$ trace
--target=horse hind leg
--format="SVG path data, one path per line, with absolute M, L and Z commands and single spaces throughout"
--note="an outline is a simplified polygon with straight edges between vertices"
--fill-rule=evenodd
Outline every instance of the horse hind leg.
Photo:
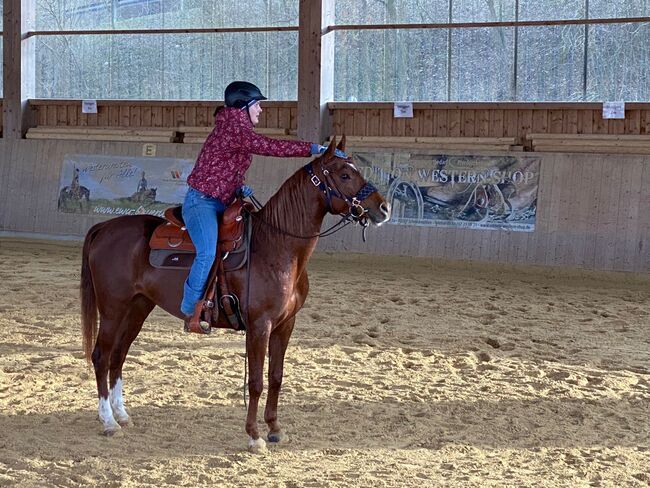
M 119 330 L 121 318 L 115 319 L 108 319 L 100 316 L 100 324 L 97 339 L 92 355 L 92 360 L 95 372 L 99 400 L 98 401 L 98 410 L 99 418 L 103 426 L 103 433 L 110 436 L 121 430 L 121 427 L 116 421 L 113 415 L 113 411 L 109 400 L 108 375 L 110 357 L 115 343 L 115 335 Z
M 109 400 L 114 418 L 120 426 L 125 426 L 132 423 L 124 405 L 123 390 L 122 368 L 128 352 L 131 345 L 139 333 L 146 318 L 151 312 L 155 305 L 148 299 L 141 295 L 137 295 L 132 301 L 126 314 L 122 320 L 120 326 L 118 333 L 119 340 L 115 343 L 110 356 L 109 377 Z
M 287 439 L 286 435 L 282 432 L 278 420 L 277 406 L 283 377 L 283 367 L 285 354 L 295 323 L 295 316 L 282 323 L 271 333 L 269 343 L 269 353 L 268 392 L 264 417 L 269 430 L 268 437 L 268 441 L 272 443 L 278 443 Z

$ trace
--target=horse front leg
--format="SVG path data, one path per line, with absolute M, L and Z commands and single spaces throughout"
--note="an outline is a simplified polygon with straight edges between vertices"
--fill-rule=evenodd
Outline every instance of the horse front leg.
M 283 378 L 283 366 L 285 354 L 295 323 L 295 316 L 284 322 L 272 331 L 269 342 L 269 372 L 268 377 L 269 387 L 264 417 L 269 429 L 268 437 L 268 441 L 274 443 L 278 443 L 286 439 L 286 435 L 282 432 L 278 421 L 277 409 L 280 391 Z
M 249 382 L 248 380 L 249 400 L 246 424 L 246 431 L 249 435 L 248 450 L 254 453 L 259 453 L 266 450 L 266 442 L 260 437 L 257 422 L 257 416 L 259 399 L 263 390 L 263 377 L 264 361 L 269 341 L 271 326 L 271 321 L 258 321 L 257 323 L 249 324 L 249 329 L 246 338 L 246 346 L 248 357 Z

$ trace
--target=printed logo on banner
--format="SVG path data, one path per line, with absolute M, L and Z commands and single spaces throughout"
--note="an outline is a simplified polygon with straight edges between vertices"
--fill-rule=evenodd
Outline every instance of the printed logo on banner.
M 96 155 L 66 155 L 63 162 L 60 180 L 58 203 L 58 210 L 63 212 L 96 215 L 118 215 L 149 214 L 162 216 L 166 207 L 178 205 L 183 201 L 187 188 L 184 175 L 188 175 L 195 161 L 173 158 L 131 157 Z
M 392 212 L 390 223 L 403 225 L 436 226 L 483 229 L 499 229 L 513 231 L 533 231 L 535 227 L 540 161 L 538 157 L 508 156 L 424 155 L 403 152 L 379 153 L 354 153 L 353 158 L 364 173 L 364 177 L 373 182 L 391 204 Z

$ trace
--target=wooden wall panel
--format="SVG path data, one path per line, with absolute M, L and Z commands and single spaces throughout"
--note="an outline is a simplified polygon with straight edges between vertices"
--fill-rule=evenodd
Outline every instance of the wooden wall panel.
M 405 129 L 404 135 L 408 137 L 417 137 L 419 134 L 419 128 L 421 117 L 413 118 L 407 118 L 403 119 L 404 123 Z
M 515 137 L 518 145 L 531 145 L 526 139 L 527 133 L 588 134 L 650 134 L 650 104 L 636 103 L 627 104 L 626 118 L 622 120 L 603 120 L 600 104 L 558 103 L 415 103 L 413 119 L 397 119 L 393 117 L 393 108 L 391 103 L 351 103 L 335 102 L 329 104 L 332 117 L 331 134 L 357 136 L 385 136 L 492 137 Z M 75 125 L 137 127 L 211 126 L 213 122 L 213 111 L 218 102 L 120 101 L 98 101 L 98 115 L 80 113 L 80 101 L 60 100 L 31 100 L 31 104 L 36 111 L 35 121 L 39 125 Z M 260 127 L 297 130 L 297 102 L 265 102 Z
M 584 231 L 585 239 L 582 253 L 583 257 L 584 267 L 593 269 L 596 265 L 596 236 L 599 231 L 598 227 L 600 220 L 601 207 L 605 204 L 602 197 L 602 187 L 609 179 L 609 168 L 607 168 L 607 160 L 602 158 L 598 158 L 587 164 L 588 170 L 587 177 L 583 183 L 584 189 L 578 197 L 587 199 L 588 204 L 584 205 L 587 209 L 586 216 L 586 222 Z M 591 194 L 584 195 L 585 191 L 591 190 Z
M 504 110 L 504 124 L 503 133 L 504 137 L 517 137 L 521 133 L 519 129 L 518 116 L 518 110 Z
M 648 256 L 650 253 L 650 218 L 647 217 L 650 215 L 650 165 L 646 159 L 644 161 L 641 179 L 639 211 L 639 221 L 638 219 L 639 231 L 638 239 L 634 244 L 635 249 L 634 254 L 636 258 L 633 269 L 643 270 L 648 267 Z
M 392 110 L 386 109 L 380 111 L 379 134 L 376 135 L 385 136 L 389 136 L 393 134 L 393 129 L 392 125 L 394 119 Z M 346 130 L 345 135 L 357 135 L 352 132 L 347 132 Z
M 461 125 L 462 121 L 461 114 L 461 110 L 457 109 L 453 109 L 447 111 L 447 119 L 448 135 L 451 137 L 461 137 Z
M 480 137 L 490 137 L 490 111 L 486 109 L 476 110 L 476 123 L 475 136 Z
M 440 137 L 445 137 L 449 135 L 449 127 L 448 122 L 449 110 L 435 110 L 434 113 L 434 124 L 435 136 Z
M 640 204 L 642 196 L 642 179 L 644 167 L 643 157 L 621 164 L 629 164 L 629 168 L 625 168 L 622 172 L 616 233 L 616 238 L 613 269 L 632 269 L 636 263 L 635 257 L 635 250 L 639 243 L 640 229 L 639 220 L 650 220 L 650 216 L 640 214 Z
M 641 111 L 639 110 L 630 110 L 626 115 L 625 122 L 625 134 L 640 134 L 640 129 Z
M 504 137 L 504 109 L 493 109 L 489 111 L 490 124 L 489 133 L 489 137 Z
M 525 136 L 530 133 L 581 134 L 650 134 L 650 104 L 627 104 L 626 120 L 603 120 L 601 104 L 559 103 L 475 103 L 452 104 L 448 103 L 414 103 L 414 119 L 394 119 L 392 113 L 392 104 L 382 103 L 353 103 L 335 102 L 330 104 L 333 117 L 332 133 L 354 136 L 427 136 L 450 137 L 516 137 L 516 144 L 532 148 Z M 356 122 L 365 118 L 365 124 Z
M 640 134 L 650 134 L 650 110 L 641 110 L 640 117 Z
M 461 115 L 461 124 L 460 135 L 463 137 L 475 137 L 475 123 L 476 125 L 475 116 L 475 110 L 462 110 Z
M 469 260 L 482 260 L 518 264 L 536 264 L 638 272 L 650 272 L 648 253 L 650 240 L 650 156 L 628 156 L 545 154 L 541 156 L 541 167 L 536 230 L 531 233 L 391 225 L 369 231 L 369 244 L 363 244 L 357 227 L 320 241 L 318 249 L 326 251 L 374 252 L 380 254 L 401 254 Z M 89 141 L 35 140 L 1 140 L 0 150 L 0 179 L 7 184 L 0 185 L 0 233 L 32 233 L 82 237 L 90 226 L 103 218 L 59 213 L 56 209 L 61 165 L 65 154 L 77 153 L 141 156 L 143 145 L 136 143 Z M 256 158 L 247 176 L 262 201 L 270 197 L 287 177 L 308 159 Z M 195 158 L 200 144 L 157 144 L 157 157 Z
M 593 115 L 592 110 L 578 110 L 577 117 L 577 127 L 576 129 L 578 134 L 591 134 L 593 131 Z
M 553 133 L 558 134 L 563 133 L 563 119 L 564 111 L 559 109 L 555 110 L 549 110 L 549 133 Z
M 81 114 L 81 100 L 30 100 L 31 107 L 36 111 L 35 121 L 36 125 L 59 126 L 73 126 L 82 125 L 116 127 L 147 127 L 212 126 L 214 108 L 223 102 L 192 102 L 142 101 L 98 101 L 98 115 Z M 296 102 L 263 102 L 264 112 L 260 122 L 260 127 L 281 128 L 296 130 L 297 110 Z M 364 111 L 356 116 L 362 118 L 367 117 Z M 358 127 L 361 132 L 366 131 L 366 126 Z M 351 117 L 355 116 L 354 111 L 350 111 Z M 350 127 L 350 134 L 354 126 Z
M 623 164 L 616 164 L 608 168 L 608 178 L 604 178 L 601 184 L 600 191 L 599 220 L 597 226 L 596 241 L 595 268 L 609 270 L 614 269 L 614 262 L 617 251 L 616 246 L 617 238 L 616 234 L 618 222 L 619 208 L 620 204 L 619 199 L 622 187 Z

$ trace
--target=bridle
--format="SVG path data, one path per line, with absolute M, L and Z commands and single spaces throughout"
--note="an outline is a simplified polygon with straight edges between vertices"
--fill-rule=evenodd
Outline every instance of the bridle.
M 324 231 L 314 235 L 306 236 L 296 235 L 281 229 L 261 219 L 260 221 L 274 228 L 278 231 L 286 235 L 297 238 L 308 239 L 319 237 L 325 237 L 331 235 L 352 223 L 357 223 L 361 225 L 363 230 L 362 235 L 364 243 L 366 241 L 365 232 L 369 224 L 367 215 L 368 209 L 362 206 L 362 202 L 370 195 L 379 190 L 367 181 L 364 185 L 354 196 L 350 197 L 340 190 L 332 178 L 331 172 L 324 167 L 323 163 L 320 163 L 320 170 L 322 178 L 315 174 L 312 161 L 303 167 L 308 174 L 310 181 L 318 190 L 324 194 L 328 212 L 340 215 L 341 219 L 336 223 Z M 348 207 L 348 211 L 340 213 L 333 210 L 332 203 L 332 198 L 337 198 L 344 201 Z M 251 195 L 251 199 L 258 209 L 262 206 L 256 198 Z M 352 160 L 349 158 L 345 158 L 346 163 L 351 164 Z
M 312 161 L 303 167 L 307 172 L 313 185 L 325 195 L 327 208 L 330 213 L 337 213 L 342 216 L 351 218 L 355 221 L 361 223 L 364 227 L 368 225 L 367 220 L 367 209 L 361 205 L 366 198 L 377 190 L 371 183 L 367 182 L 354 196 L 350 197 L 344 194 L 338 187 L 333 180 L 329 171 L 320 162 L 320 171 L 325 181 L 321 180 L 314 172 Z M 343 213 L 334 212 L 332 205 L 332 197 L 342 199 L 348 206 L 348 213 Z M 353 160 L 346 158 L 346 163 L 351 164 Z

